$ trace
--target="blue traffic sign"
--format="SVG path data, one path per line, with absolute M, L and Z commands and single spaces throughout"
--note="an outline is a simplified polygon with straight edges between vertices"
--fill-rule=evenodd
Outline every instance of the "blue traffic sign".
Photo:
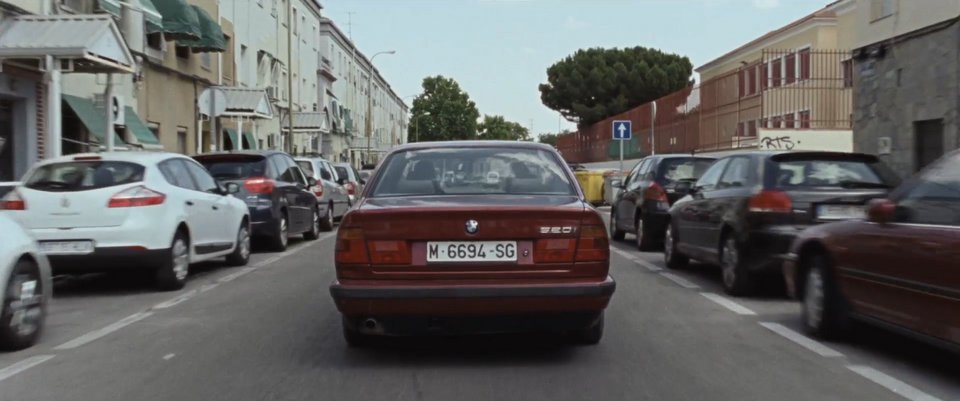
M 612 140 L 631 140 L 632 126 L 632 122 L 629 120 L 614 120 L 612 123 Z

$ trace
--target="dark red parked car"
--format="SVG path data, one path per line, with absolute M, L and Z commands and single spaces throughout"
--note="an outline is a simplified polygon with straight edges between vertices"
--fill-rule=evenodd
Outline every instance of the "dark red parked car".
M 945 156 L 891 192 L 888 199 L 878 199 L 871 202 L 867 211 L 867 218 L 817 226 L 804 231 L 793 244 L 784 272 L 789 292 L 802 300 L 803 323 L 809 333 L 827 337 L 841 333 L 853 319 L 874 323 L 960 350 L 960 151 Z
M 338 281 L 329 288 L 343 319 L 343 332 L 349 345 L 359 345 L 371 335 L 409 335 L 548 331 L 572 333 L 581 343 L 599 343 L 603 332 L 603 313 L 616 286 L 609 274 L 609 242 L 601 215 L 585 201 L 572 173 L 553 148 L 532 142 L 466 142 L 418 143 L 399 147 L 390 153 L 372 177 L 356 207 L 345 216 L 338 232 L 335 261 Z

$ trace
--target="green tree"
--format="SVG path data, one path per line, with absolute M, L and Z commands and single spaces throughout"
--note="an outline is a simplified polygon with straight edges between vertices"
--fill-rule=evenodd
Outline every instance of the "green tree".
M 495 116 L 485 115 L 483 121 L 478 125 L 479 139 L 486 140 L 529 140 L 529 132 L 527 128 L 516 122 L 508 121 L 502 116 Z
M 560 113 L 570 121 L 585 126 L 635 107 L 681 89 L 691 84 L 692 64 L 687 57 L 638 46 L 639 47 L 606 49 L 600 48 L 582 49 L 547 68 L 548 82 L 539 85 L 542 104 Z
M 541 133 L 538 137 L 538 142 L 550 145 L 556 147 L 557 141 L 560 134 L 554 133 Z M 563 132 L 562 134 L 567 132 Z
M 479 112 L 475 104 L 455 80 L 441 76 L 425 77 L 422 84 L 423 92 L 414 99 L 412 103 L 410 124 L 408 130 L 408 137 L 411 142 L 460 140 L 477 138 Z

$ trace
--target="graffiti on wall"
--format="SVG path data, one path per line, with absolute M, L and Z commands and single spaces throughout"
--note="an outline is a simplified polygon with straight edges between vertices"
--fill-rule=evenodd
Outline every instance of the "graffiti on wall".
M 757 148 L 763 150 L 787 150 L 853 152 L 852 130 L 821 130 L 799 129 L 765 129 L 761 128 L 758 133 Z

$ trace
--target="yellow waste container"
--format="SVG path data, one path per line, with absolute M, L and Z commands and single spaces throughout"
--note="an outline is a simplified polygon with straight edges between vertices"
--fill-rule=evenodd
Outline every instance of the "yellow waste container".
M 604 203 L 603 194 L 603 187 L 605 170 L 583 170 L 575 172 L 576 177 L 583 191 L 587 201 L 595 205 L 600 205 Z

